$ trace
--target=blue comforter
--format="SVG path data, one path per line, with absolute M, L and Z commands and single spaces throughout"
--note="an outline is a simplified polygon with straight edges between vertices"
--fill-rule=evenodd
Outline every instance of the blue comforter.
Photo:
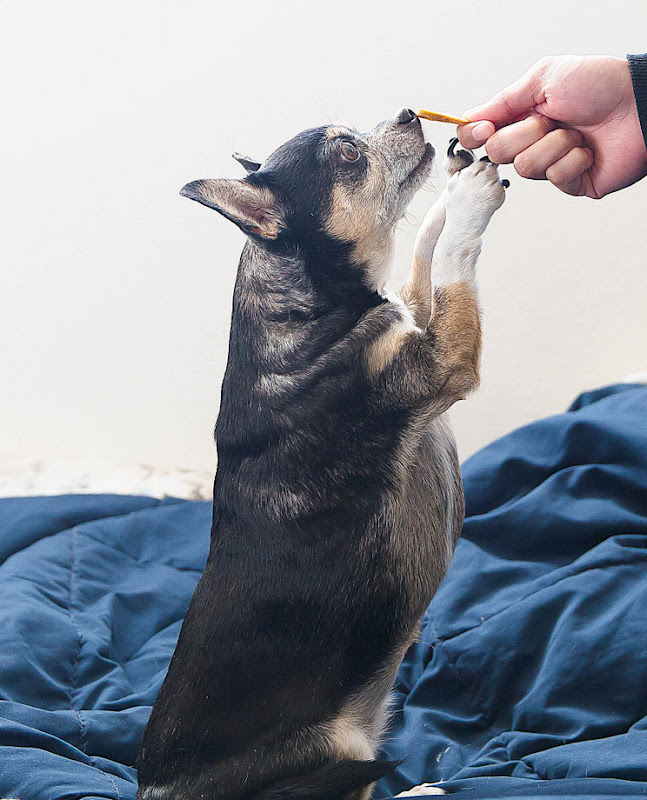
M 394 719 L 384 748 L 389 756 L 404 760 L 398 770 L 377 786 L 376 799 L 425 781 L 446 781 L 446 788 L 471 799 L 536 795 L 592 797 L 647 794 L 647 387 L 618 386 L 583 395 L 569 412 L 526 426 L 486 448 L 463 465 L 468 515 L 452 567 L 425 616 L 420 641 L 409 651 L 396 682 Z M 185 611 L 206 559 L 211 509 L 208 503 L 108 495 L 0 499 L 0 796 L 32 800 L 103 798 L 133 800 L 137 743 L 165 673 Z

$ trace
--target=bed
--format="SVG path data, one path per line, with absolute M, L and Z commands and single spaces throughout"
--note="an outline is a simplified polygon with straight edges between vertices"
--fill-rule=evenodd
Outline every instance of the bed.
M 402 762 L 396 771 L 378 784 L 373 798 L 381 800 L 418 783 L 442 781 L 445 790 L 470 799 L 526 796 L 587 797 L 647 794 L 647 387 L 633 384 L 608 387 L 581 395 L 568 412 L 530 424 L 491 444 L 463 464 L 468 515 L 451 569 L 423 619 L 420 639 L 408 652 L 395 684 L 393 720 L 384 744 L 385 754 Z M 166 671 L 190 597 L 206 561 L 211 511 L 210 502 L 123 494 L 66 494 L 0 498 L 0 797 L 27 800 L 134 799 L 136 788 L 135 761 L 138 741 Z

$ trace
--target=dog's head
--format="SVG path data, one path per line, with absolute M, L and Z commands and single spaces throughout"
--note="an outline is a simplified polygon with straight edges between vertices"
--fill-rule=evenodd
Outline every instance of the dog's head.
M 238 225 L 245 233 L 268 246 L 293 243 L 306 252 L 328 252 L 331 244 L 341 244 L 351 263 L 365 270 L 368 282 L 375 288 L 381 288 L 390 264 L 395 223 L 401 218 L 410 200 L 429 174 L 434 154 L 433 146 L 425 142 L 418 116 L 408 109 L 403 109 L 394 116 L 380 123 L 368 133 L 360 133 L 343 125 L 334 124 L 304 131 L 280 147 L 261 164 L 238 155 L 234 156 L 247 170 L 246 177 L 198 180 L 184 186 L 180 193 L 214 209 Z

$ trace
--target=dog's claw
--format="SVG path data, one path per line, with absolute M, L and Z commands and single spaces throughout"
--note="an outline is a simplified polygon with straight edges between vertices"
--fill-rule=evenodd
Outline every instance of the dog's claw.
M 492 163 L 488 156 L 486 155 L 481 158 L 480 157 L 480 161 Z
M 507 179 L 502 179 L 500 182 L 501 186 L 505 189 L 509 188 L 510 184 L 510 181 Z
M 471 164 L 474 160 L 474 156 L 471 150 L 464 149 L 456 150 L 456 147 L 459 142 L 459 138 L 455 137 L 450 140 L 445 165 L 448 175 L 453 175 Z

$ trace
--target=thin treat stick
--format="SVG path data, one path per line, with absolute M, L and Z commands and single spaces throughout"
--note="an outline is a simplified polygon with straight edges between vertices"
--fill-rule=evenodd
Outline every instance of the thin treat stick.
M 458 124 L 458 125 L 465 124 L 469 122 L 467 119 L 451 115 L 448 115 L 434 112 L 423 109 L 419 109 L 417 112 L 417 116 L 428 120 L 447 123 Z

